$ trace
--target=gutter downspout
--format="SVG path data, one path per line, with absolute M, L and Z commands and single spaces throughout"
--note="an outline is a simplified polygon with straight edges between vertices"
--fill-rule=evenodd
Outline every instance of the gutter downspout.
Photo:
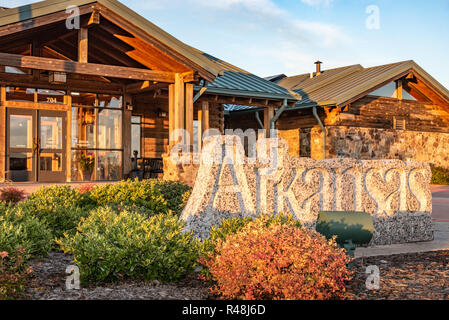
M 204 80 L 202 86 L 201 85 L 200 89 L 194 97 L 193 99 L 193 103 L 195 103 L 204 93 L 208 88 L 207 85 L 208 87 L 208 82 Z
M 263 128 L 264 130 L 264 125 L 260 117 L 259 111 L 255 112 L 256 119 L 258 122 L 262 130 Z
M 313 114 L 322 130 L 323 134 L 323 159 L 326 159 L 326 150 L 327 134 L 326 129 L 324 125 L 319 117 L 317 113 L 317 108 L 315 105 L 313 108 Z
M 273 130 L 275 129 L 275 124 L 276 122 L 288 106 L 287 99 L 284 99 L 283 105 L 282 106 L 277 112 L 271 120 L 270 123 L 270 129 Z

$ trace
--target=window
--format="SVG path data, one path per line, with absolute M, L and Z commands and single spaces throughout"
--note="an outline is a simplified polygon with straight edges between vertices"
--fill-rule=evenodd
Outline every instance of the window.
M 375 96 L 383 97 L 396 98 L 397 96 L 396 89 L 397 91 L 397 86 L 395 81 L 394 81 L 370 93 L 370 95 Z M 402 91 L 402 99 L 405 100 L 410 100 L 415 101 L 417 100 L 404 89 Z
M 92 93 L 72 93 L 72 122 L 71 126 L 72 130 L 72 181 L 89 181 L 93 180 L 102 181 L 115 181 L 120 179 L 122 174 L 122 160 L 123 156 L 122 133 L 122 115 L 121 104 L 122 99 L 120 96 L 100 95 Z
M 60 91 L 45 89 L 37 89 L 37 102 L 41 103 L 60 104 L 64 104 L 65 102 L 65 98 L 66 92 L 64 91 Z
M 6 87 L 6 100 L 11 101 L 30 102 L 34 102 L 35 98 L 35 94 L 36 90 L 34 88 L 16 87 Z
M 141 159 L 141 116 L 132 116 L 132 124 L 131 131 L 132 129 L 131 136 L 131 157 L 134 158 L 134 152 L 136 151 L 138 152 L 137 157 Z
M 396 83 L 394 82 L 392 82 L 376 90 L 369 94 L 372 95 L 382 97 L 386 97 L 395 98 L 396 96 Z

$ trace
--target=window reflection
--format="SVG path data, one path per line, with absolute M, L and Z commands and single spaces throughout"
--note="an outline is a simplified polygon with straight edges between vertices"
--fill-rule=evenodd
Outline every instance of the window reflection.
M 30 115 L 10 115 L 10 148 L 20 148 L 27 149 L 32 148 L 33 133 L 32 116 Z
M 62 117 L 44 117 L 44 116 L 40 118 L 41 143 L 41 148 L 46 149 L 50 149 L 55 150 L 62 149 Z
M 132 116 L 131 139 L 131 157 L 134 158 L 134 152 L 137 151 L 137 157 L 140 158 L 141 156 L 141 117 L 139 116 Z
M 62 172 L 62 159 L 63 155 L 60 153 L 41 153 L 40 156 L 40 169 L 41 171 L 54 172 Z
M 114 110 L 106 109 L 104 110 L 98 110 L 98 144 L 97 148 L 104 149 L 122 149 L 122 141 L 121 137 L 122 129 L 122 110 Z
M 96 116 L 94 108 L 74 107 L 72 109 L 72 122 L 71 126 L 72 132 L 72 148 L 96 148 L 95 137 Z
M 72 101 L 72 105 L 73 105 L 94 106 L 96 103 L 96 94 L 94 93 L 86 93 L 72 92 L 71 95 Z
M 112 181 L 121 179 L 122 173 L 122 109 L 122 96 L 117 96 L 100 94 L 72 93 L 72 148 L 74 149 L 72 155 L 72 181 Z
M 122 104 L 123 100 L 122 96 L 117 95 L 113 95 L 99 94 L 98 97 L 98 106 L 104 108 L 122 108 Z
M 99 151 L 98 154 L 97 177 L 98 180 L 106 181 L 110 181 L 119 180 L 121 175 L 122 160 L 121 159 L 121 152 L 113 151 Z
M 34 88 L 16 87 L 6 87 L 6 100 L 11 101 L 30 102 L 34 102 L 35 98 L 35 94 L 36 90 Z
M 72 153 L 72 160 L 71 177 L 72 181 L 76 182 L 83 181 L 91 181 L 95 179 L 94 173 L 95 165 L 95 151 L 91 150 L 74 150 Z

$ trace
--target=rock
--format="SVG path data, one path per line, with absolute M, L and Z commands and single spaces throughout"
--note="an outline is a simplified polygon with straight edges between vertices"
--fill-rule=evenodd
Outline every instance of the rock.
M 433 229 L 431 216 L 432 202 L 430 187 L 431 172 L 429 164 L 424 163 L 389 160 L 364 161 L 352 159 L 333 159 L 318 161 L 308 158 L 290 157 L 287 145 L 283 139 L 259 139 L 257 146 L 257 158 L 246 158 L 239 136 L 215 136 L 204 146 L 201 162 L 192 195 L 181 217 L 187 224 L 186 231 L 193 231 L 199 238 L 208 238 L 211 226 L 218 226 L 223 218 L 259 216 L 262 212 L 272 214 L 291 213 L 307 227 L 314 229 L 319 211 L 365 211 L 373 216 L 375 228 L 373 245 L 433 240 Z

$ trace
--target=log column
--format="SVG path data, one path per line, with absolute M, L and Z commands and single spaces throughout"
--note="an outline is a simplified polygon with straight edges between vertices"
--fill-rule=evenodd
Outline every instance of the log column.
M 6 153 L 6 108 L 5 104 L 6 98 L 6 87 L 1 85 L 0 90 L 0 182 L 5 180 Z
M 130 173 L 132 169 L 132 162 L 131 137 L 132 133 L 131 132 L 132 112 L 128 106 L 132 106 L 133 101 L 131 95 L 125 93 L 124 100 L 123 112 L 122 121 L 122 135 L 123 157 L 123 170 L 122 177 Z
M 66 180 L 67 182 L 71 182 L 72 178 L 71 172 L 72 168 L 72 148 L 71 150 L 72 142 L 71 128 L 72 122 L 72 97 L 70 92 L 67 92 L 66 99 L 67 110 L 66 117 L 66 127 L 67 125 L 66 132 Z
M 191 146 L 193 145 L 193 122 L 194 115 L 193 94 L 193 84 L 189 83 L 187 83 L 185 87 L 185 97 L 186 95 L 185 109 L 186 113 L 185 114 L 185 126 L 187 134 L 188 141 Z
M 271 125 L 271 120 L 273 119 L 274 115 L 274 107 L 270 106 L 269 106 L 264 109 L 264 128 L 266 131 L 266 137 L 268 138 L 270 137 Z

